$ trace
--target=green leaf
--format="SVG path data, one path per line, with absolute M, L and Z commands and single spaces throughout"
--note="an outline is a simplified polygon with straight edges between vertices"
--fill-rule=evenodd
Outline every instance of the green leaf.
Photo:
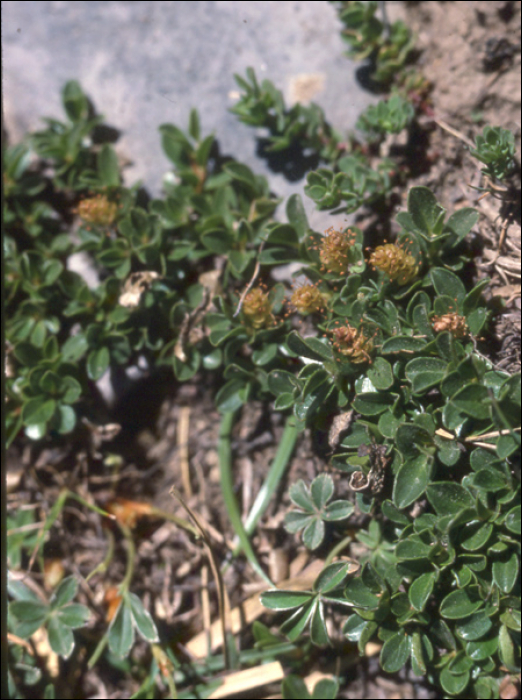
M 513 589 L 517 580 L 519 569 L 519 560 L 517 555 L 514 551 L 508 559 L 493 561 L 493 579 L 503 593 L 510 593 Z
M 74 637 L 71 629 L 60 620 L 57 615 L 53 615 L 50 619 L 47 627 L 49 643 L 52 650 L 57 654 L 65 659 L 67 659 L 71 654 L 74 648 Z
M 353 614 L 348 617 L 343 627 L 343 633 L 349 641 L 356 642 L 360 639 L 365 629 L 369 623 L 356 614 Z
M 470 675 L 469 671 L 458 675 L 451 672 L 447 666 L 441 671 L 439 678 L 440 683 L 445 692 L 451 695 L 458 695 L 463 692 L 469 683 Z
M 248 385 L 245 385 L 244 381 L 234 379 L 227 382 L 218 392 L 215 398 L 215 402 L 218 409 L 221 413 L 225 413 L 232 412 L 240 408 L 246 401 L 248 389 Z
M 38 623 L 35 628 L 36 629 L 42 625 L 45 621 L 49 612 L 49 608 L 44 602 L 33 600 L 26 599 L 22 600 L 17 600 L 9 603 L 9 614 L 14 616 L 19 622 L 33 622 Z
M 296 253 L 290 248 L 277 247 L 273 246 L 269 248 L 264 248 L 258 257 L 260 264 L 267 265 L 277 265 L 294 262 L 296 258 Z
M 316 517 L 310 521 L 303 531 L 303 542 L 308 549 L 313 551 L 319 547 L 324 539 L 325 531 L 325 526 L 323 521 Z
M 292 225 L 298 235 L 299 241 L 303 241 L 308 233 L 309 226 L 305 210 L 300 195 L 294 194 L 289 197 L 286 206 L 286 213 L 288 220 Z
M 316 579 L 313 586 L 313 590 L 321 594 L 325 594 L 334 590 L 340 587 L 350 572 L 354 565 L 349 562 L 336 562 L 325 567 Z
M 53 594 L 50 601 L 51 608 L 54 609 L 61 607 L 72 601 L 76 595 L 78 588 L 78 580 L 73 576 L 69 576 L 62 580 L 55 592 Z
M 482 610 L 479 610 L 461 621 L 455 626 L 456 633 L 463 639 L 467 641 L 475 641 L 485 636 L 491 628 L 493 624 L 490 617 Z
M 107 347 L 104 346 L 98 349 L 93 350 L 88 354 L 87 361 L 87 372 L 89 379 L 96 381 L 102 377 L 108 369 L 110 362 L 110 354 Z
M 408 196 L 408 210 L 417 229 L 428 237 L 439 235 L 442 229 L 442 224 L 445 211 L 438 203 L 434 195 L 427 187 L 417 186 L 410 189 Z
M 409 525 L 410 521 L 407 516 L 403 513 L 389 500 L 385 500 L 382 504 L 381 508 L 384 516 L 390 520 L 400 525 Z
M 410 336 L 404 336 L 397 335 L 385 341 L 382 346 L 381 351 L 384 354 L 391 354 L 403 352 L 407 354 L 412 354 L 416 352 L 420 352 L 426 345 L 426 340 L 422 338 L 417 338 Z
M 488 390 L 485 386 L 474 384 L 463 387 L 451 398 L 451 404 L 461 412 L 478 419 L 485 419 L 489 418 L 491 407 L 491 401 Z
M 516 506 L 507 513 L 505 521 L 505 525 L 507 529 L 511 532 L 516 533 L 520 533 L 521 523 L 521 514 L 522 510 L 521 506 Z
M 112 147 L 108 144 L 103 144 L 97 156 L 97 163 L 99 179 L 104 186 L 109 187 L 118 187 L 120 184 L 120 174 L 117 155 Z
M 459 484 L 448 482 L 432 482 L 427 489 L 427 496 L 429 501 L 439 515 L 453 515 L 466 508 L 470 508 L 474 505 L 470 493 Z
M 312 481 L 310 492 L 315 508 L 322 511 L 333 495 L 334 491 L 334 486 L 332 477 L 327 474 L 321 474 Z
M 431 468 L 431 463 L 430 458 L 426 455 L 421 454 L 408 460 L 400 467 L 395 479 L 393 490 L 393 501 L 396 507 L 400 509 L 406 508 L 413 503 L 425 492 L 430 480 Z
M 289 489 L 289 496 L 292 502 L 297 506 L 310 513 L 314 513 L 315 509 L 313 500 L 311 498 L 310 491 L 303 480 L 300 480 L 296 483 L 291 485 Z
M 299 242 L 294 227 L 288 224 L 281 224 L 278 223 L 269 225 L 266 242 L 272 244 L 282 246 L 285 248 L 296 248 Z M 263 262 L 262 255 L 259 258 L 260 262 Z M 295 255 L 295 253 L 286 252 L 289 254 Z
M 421 358 L 416 358 L 407 363 L 405 370 L 406 376 L 412 384 L 413 393 L 422 393 L 428 389 L 440 383 L 446 374 L 448 363 L 438 358 L 431 358 L 423 357 Z
M 330 346 L 324 343 L 320 339 L 314 337 L 302 338 L 296 331 L 292 331 L 289 335 L 287 340 L 287 344 L 290 350 L 300 357 L 305 357 L 320 362 L 329 361 L 333 361 L 333 354 Z
M 201 359 L 200 353 L 194 348 L 189 347 L 186 352 L 187 358 L 185 361 L 181 361 L 178 357 L 174 356 L 172 362 L 174 373 L 177 379 L 182 382 L 190 380 L 196 373 L 200 367 Z
M 462 240 L 463 240 L 477 222 L 479 217 L 479 213 L 476 209 L 469 207 L 463 207 L 451 215 L 446 222 L 444 229 L 445 233 L 448 230 L 452 232 L 454 237 L 451 240 L 451 246 L 454 247 Z
M 357 395 L 353 402 L 353 408 L 358 412 L 365 416 L 379 415 L 388 409 L 395 401 L 394 395 L 388 393 L 372 392 L 365 392 Z
M 312 592 L 287 591 L 283 590 L 270 590 L 261 594 L 260 599 L 264 607 L 274 610 L 290 610 L 299 608 L 313 599 L 314 595 Z
M 412 535 L 406 539 L 399 541 L 396 548 L 396 555 L 400 561 L 411 561 L 427 559 L 432 555 L 435 545 L 428 544 L 418 535 Z
M 437 579 L 437 575 L 436 572 L 428 572 L 430 573 L 423 574 L 414 580 L 411 584 L 408 591 L 408 597 L 411 604 L 417 611 L 422 611 L 424 608 L 432 593 L 434 585 Z
M 432 436 L 428 430 L 420 425 L 413 423 L 404 423 L 399 426 L 396 435 L 396 444 L 398 449 L 405 458 L 414 458 L 421 454 L 431 454 L 434 452 L 433 447 L 433 440 Z
M 360 577 L 349 580 L 345 590 L 345 597 L 347 601 L 358 607 L 372 610 L 376 610 L 379 606 L 380 602 L 380 597 L 372 593 L 364 583 Z
M 54 372 L 48 369 L 43 375 L 39 383 L 39 387 L 45 392 L 52 395 L 56 395 L 61 387 L 61 381 L 59 376 Z
M 380 663 L 384 671 L 390 673 L 394 673 L 400 670 L 407 662 L 411 651 L 411 638 L 401 631 L 386 640 L 381 650 L 380 659 Z
M 467 617 L 475 612 L 482 606 L 483 602 L 480 597 L 477 586 L 469 586 L 465 589 L 457 590 L 450 593 L 444 598 L 440 606 L 440 612 L 441 616 L 447 619 L 462 619 Z
M 278 345 L 274 343 L 270 344 L 265 344 L 262 348 L 255 350 L 252 354 L 252 361 L 257 365 L 261 366 L 265 365 L 269 363 L 276 357 L 278 350 Z
M 499 643 L 499 635 L 495 634 L 494 636 L 481 640 L 467 642 L 466 651 L 470 658 L 476 661 L 481 661 L 489 658 L 494 655 L 497 651 Z
M 368 370 L 367 375 L 370 380 L 376 389 L 381 390 L 387 390 L 394 384 L 394 378 L 392 368 L 389 362 L 383 358 L 379 357 L 375 359 L 375 360 L 371 368 Z
M 475 487 L 494 493 L 502 490 L 509 486 L 505 475 L 496 469 L 481 469 L 474 474 L 472 481 Z
M 206 231 L 201 235 L 201 242 L 210 252 L 220 255 L 228 255 L 234 243 L 233 237 L 230 231 L 223 228 Z
M 67 362 L 71 362 L 75 363 L 82 358 L 87 351 L 88 347 L 88 342 L 83 333 L 79 332 L 79 333 L 67 339 L 63 345 L 62 344 L 61 352 L 63 360 Z
M 430 272 L 430 276 L 436 292 L 440 295 L 449 296 L 454 302 L 456 306 L 453 310 L 456 312 L 461 309 L 466 295 L 466 291 L 463 283 L 455 274 L 450 271 L 443 268 L 433 268 Z
M 322 517 L 325 522 L 333 522 L 345 519 L 353 513 L 354 509 L 354 505 L 348 501 L 342 500 L 336 500 L 327 505 Z
M 282 393 L 292 393 L 295 388 L 299 386 L 298 381 L 292 373 L 282 370 L 272 370 L 268 376 L 268 387 L 273 394 L 277 396 Z
M 86 117 L 88 110 L 88 102 L 87 98 L 83 92 L 79 83 L 74 80 L 66 82 L 62 92 L 62 101 L 68 118 L 73 122 L 77 122 Z
M 403 416 L 397 418 L 390 409 L 380 416 L 378 424 L 378 428 L 383 436 L 390 439 L 394 439 L 399 426 L 404 418 Z
M 123 598 L 109 627 L 108 634 L 108 639 L 109 649 L 117 656 L 121 658 L 126 657 L 134 643 L 134 632 L 133 621 L 131 611 Z
M 298 676 L 293 674 L 289 674 L 284 679 L 281 687 L 283 700 L 297 700 L 301 699 L 308 700 L 312 697 L 309 693 L 303 680 L 303 679 Z
M 457 440 L 444 438 L 438 435 L 433 436 L 434 443 L 437 447 L 437 457 L 445 466 L 454 466 L 459 460 L 462 454 L 459 444 Z
M 89 609 L 84 605 L 75 603 L 71 603 L 57 610 L 56 613 L 57 618 L 65 625 L 73 629 L 84 626 L 90 618 L 91 614 Z
M 310 629 L 310 635 L 312 643 L 317 646 L 323 647 L 331 644 L 328 634 L 325 621 L 324 612 L 324 605 L 322 601 L 318 601 L 311 618 Z
M 256 182 L 255 177 L 251 170 L 245 164 L 233 161 L 224 163 L 223 170 L 233 177 L 234 179 L 247 185 L 255 190 L 256 188 Z
M 283 393 L 279 394 L 274 402 L 274 409 L 277 411 L 283 411 L 290 408 L 294 405 L 295 401 L 293 394 L 289 393 Z
M 311 515 L 300 511 L 291 511 L 285 515 L 285 529 L 290 533 L 294 534 L 305 527 L 309 525 L 316 517 L 315 515 Z
M 490 537 L 493 530 L 493 525 L 490 523 L 485 523 L 481 521 L 474 520 L 463 525 L 460 534 L 460 541 L 463 548 L 468 551 L 476 551 L 484 547 Z
M 333 678 L 321 678 L 316 684 L 313 691 L 312 698 L 314 700 L 334 700 L 337 696 L 339 685 Z M 306 697 L 301 695 L 300 698 Z
M 13 353 L 16 359 L 24 365 L 32 367 L 36 366 L 42 360 L 42 351 L 40 347 L 35 347 L 32 343 L 26 342 L 20 342 L 13 348 Z
M 149 612 L 144 607 L 140 599 L 134 593 L 128 593 L 128 600 L 135 628 L 144 639 L 149 642 L 157 642 L 159 640 L 155 624 Z
M 56 401 L 53 399 L 49 399 L 45 396 L 41 396 L 28 400 L 24 405 L 22 411 L 23 422 L 27 426 L 45 424 L 54 414 L 56 407 Z
M 294 642 L 301 637 L 310 620 L 314 613 L 319 601 L 318 597 L 314 597 L 307 603 L 299 609 L 287 620 L 281 626 L 280 631 L 287 636 L 290 641 Z
M 199 141 L 201 132 L 200 131 L 200 124 L 199 117 L 197 109 L 192 108 L 190 112 L 189 119 L 189 123 L 188 130 L 190 135 L 195 141 Z
M 499 655 L 503 663 L 511 673 L 518 673 L 520 669 L 516 659 L 518 655 L 515 649 L 515 645 L 508 629 L 505 625 L 501 625 L 498 641 L 499 641 Z
M 477 336 L 482 330 L 486 322 L 488 317 L 488 312 L 486 308 L 480 307 L 471 312 L 467 317 L 466 320 L 470 333 L 474 336 Z

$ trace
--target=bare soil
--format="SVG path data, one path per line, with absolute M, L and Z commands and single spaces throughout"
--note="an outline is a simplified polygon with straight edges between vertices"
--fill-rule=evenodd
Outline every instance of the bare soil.
M 407 185 L 428 185 L 448 211 L 474 205 L 482 214 L 475 239 L 477 277 L 491 277 L 490 298 L 495 311 L 493 340 L 483 350 L 499 368 L 512 372 L 520 369 L 520 205 L 490 196 L 482 199 L 480 165 L 469 155 L 468 145 L 487 123 L 515 131 L 520 149 L 520 3 L 516 2 L 429 2 L 390 3 L 390 15 L 401 15 L 418 35 L 418 66 L 432 83 L 431 114 L 424 125 L 426 167 Z M 105 507 L 115 503 L 136 511 L 135 503 L 144 503 L 183 518 L 187 515 L 168 491 L 174 484 L 206 525 L 215 555 L 222 562 L 229 556 L 234 536 L 221 495 L 217 451 L 220 418 L 212 402 L 213 388 L 204 377 L 179 386 L 169 374 L 143 379 L 108 413 L 108 422 L 123 426 L 118 436 L 106 441 L 88 429 L 79 443 L 40 448 L 16 443 L 8 454 L 8 509 L 33 503 L 42 522 L 64 486 Z M 205 601 L 210 600 L 210 619 L 217 617 L 215 588 L 203 546 L 159 514 L 140 519 L 135 531 L 137 554 L 132 589 L 144 602 L 159 625 L 161 635 L 179 655 L 189 655 L 195 637 L 209 624 Z M 122 582 L 127 554 L 121 536 L 114 531 L 115 552 L 107 570 L 97 574 L 81 588 L 80 598 L 97 612 L 89 627 L 76 633 L 88 652 L 57 666 L 48 647 L 44 662 L 56 680 L 58 697 L 129 698 L 137 689 L 143 677 L 133 677 L 101 662 L 91 671 L 85 665 L 106 623 L 107 609 L 104 598 L 107 587 Z M 300 438 L 279 493 L 260 524 L 252 545 L 275 582 L 297 575 L 311 560 L 298 539 L 285 533 L 282 520 L 288 507 L 287 486 L 301 477 L 308 481 L 320 472 L 329 471 L 327 434 L 304 433 Z M 246 406 L 235 427 L 233 445 L 238 500 L 247 514 L 272 460 L 283 431 L 283 418 L 268 406 L 257 403 Z M 84 577 L 103 561 L 108 541 L 98 516 L 70 501 L 52 528 L 44 548 L 44 559 L 61 561 L 66 571 Z M 345 645 L 341 670 L 335 666 L 336 656 L 319 651 L 309 672 L 345 673 L 350 679 L 339 698 L 420 698 L 437 696 L 423 681 L 403 673 L 391 677 L 378 669 L 378 646 L 367 660 L 361 660 L 352 645 Z M 226 571 L 224 579 L 233 607 L 260 590 L 259 580 L 240 556 Z M 150 666 L 150 647 L 140 640 L 130 655 L 144 670 Z M 279 697 L 279 683 L 242 697 Z M 237 636 L 246 649 L 252 640 L 247 627 Z M 45 589 L 45 576 L 34 572 L 35 583 Z M 342 498 L 345 481 L 335 474 Z M 405 207 L 405 194 L 395 211 Z M 270 625 L 270 616 L 259 617 Z

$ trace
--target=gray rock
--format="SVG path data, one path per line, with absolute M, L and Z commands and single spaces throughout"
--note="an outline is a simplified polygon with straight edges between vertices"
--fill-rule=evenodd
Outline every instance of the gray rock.
M 260 79 L 269 78 L 284 94 L 288 102 L 298 94 L 310 97 L 322 106 L 330 123 L 343 132 L 352 127 L 359 113 L 376 98 L 363 90 L 356 81 L 354 65 L 343 55 L 345 48 L 340 36 L 341 26 L 333 6 L 326 2 L 272 1 L 107 1 L 28 1 L 6 0 L 2 2 L 3 80 L 4 117 L 10 143 L 18 142 L 27 131 L 41 128 L 41 116 L 63 117 L 59 93 L 67 80 L 77 79 L 107 123 L 123 132 L 115 147 L 122 160 L 132 162 L 125 170 L 126 185 L 140 180 L 153 196 L 160 195 L 162 177 L 170 165 L 161 148 L 158 125 L 171 122 L 185 129 L 191 107 L 199 109 L 203 133 L 216 132 L 221 153 L 246 163 L 256 172 L 266 175 L 275 194 L 286 197 L 295 192 L 302 193 L 305 180 L 289 182 L 283 174 L 272 172 L 265 161 L 256 155 L 256 133 L 227 111 L 239 96 L 233 73 L 244 75 L 247 67 L 252 66 Z M 327 214 L 314 212 L 313 203 L 303 196 L 313 226 L 319 230 L 330 224 Z

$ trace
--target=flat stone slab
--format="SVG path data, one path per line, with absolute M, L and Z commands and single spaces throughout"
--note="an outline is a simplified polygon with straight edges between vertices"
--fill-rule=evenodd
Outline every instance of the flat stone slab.
M 240 96 L 232 74 L 245 75 L 246 68 L 252 65 L 259 79 L 267 78 L 283 91 L 288 104 L 297 98 L 310 98 L 322 106 L 330 123 L 343 132 L 352 127 L 361 111 L 377 99 L 357 84 L 354 64 L 343 55 L 346 47 L 340 36 L 341 26 L 333 6 L 328 2 L 264 1 L 241 2 L 226 1 L 56 1 L 6 0 L 2 2 L 3 80 L 3 110 L 10 144 L 19 141 L 27 131 L 41 128 L 41 116 L 63 117 L 59 93 L 67 80 L 77 79 L 107 123 L 122 132 L 115 148 L 123 160 L 132 162 L 124 171 L 127 186 L 141 180 L 151 195 L 160 195 L 163 174 L 171 167 L 161 148 L 158 125 L 171 122 L 186 130 L 191 107 L 199 109 L 203 134 L 216 133 L 221 153 L 248 164 L 254 172 L 266 175 L 275 194 L 285 197 L 304 190 L 305 178 L 292 182 L 281 172 L 275 172 L 256 152 L 256 137 L 264 134 L 240 123 L 228 110 Z M 302 196 L 314 226 L 328 221 L 328 214 L 314 213 L 314 203 Z

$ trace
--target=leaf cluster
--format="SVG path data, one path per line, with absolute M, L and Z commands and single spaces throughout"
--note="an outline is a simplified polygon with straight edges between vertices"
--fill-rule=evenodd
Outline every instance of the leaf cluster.
M 267 152 L 284 151 L 295 146 L 311 150 L 324 160 L 335 160 L 339 150 L 340 137 L 327 122 L 322 109 L 316 104 L 304 105 L 298 102 L 291 107 L 287 107 L 282 94 L 271 81 L 264 79 L 260 84 L 253 69 L 249 67 L 244 78 L 236 74 L 235 79 L 242 92 L 239 100 L 230 111 L 236 115 L 240 121 L 248 125 L 267 129 L 269 134 Z
M 324 543 L 327 525 L 336 543 L 355 507 L 372 522 L 357 535 L 369 552 L 359 577 L 345 561 L 327 565 L 309 592 L 271 591 L 262 596 L 267 608 L 292 611 L 280 630 L 296 643 L 309 628 L 313 644 L 329 644 L 325 615 L 332 604 L 350 612 L 342 633 L 362 651 L 373 636 L 382 641 L 381 664 L 390 673 L 408 663 L 452 696 L 496 697 L 501 667 L 515 673 L 520 619 L 519 580 L 519 485 L 510 468 L 519 453 L 520 377 L 496 370 L 478 350 L 479 335 L 487 331 L 488 311 L 482 293 L 489 281 L 468 284 L 471 254 L 465 242 L 479 215 L 468 206 L 448 215 L 427 187 L 410 188 L 406 209 L 396 216 L 396 241 L 384 244 L 356 227 L 318 233 L 310 228 L 301 199 L 294 195 L 286 203 L 286 224 L 272 218 L 279 201 L 271 195 L 267 182 L 242 163 L 221 159 L 213 136 L 202 136 L 197 112 L 192 111 L 187 132 L 167 123 L 160 128 L 163 147 L 175 170 L 165 178 L 165 197 L 151 200 L 121 183 L 116 155 L 111 143 L 98 143 L 100 122 L 77 83 L 68 83 L 62 93 L 67 122 L 52 121 L 27 144 L 8 149 L 4 155 L 7 346 L 6 414 L 9 444 L 23 430 L 30 439 L 71 434 L 96 399 L 95 384 L 107 371 L 144 365 L 149 370 L 168 365 L 181 382 L 204 370 L 215 374 L 217 409 L 228 415 L 253 398 L 273 401 L 274 410 L 292 414 L 298 427 L 326 432 L 330 416 L 353 409 L 355 418 L 332 456 L 332 465 L 351 478 L 353 499 L 333 501 L 333 481 L 326 475 L 290 486 L 290 497 L 297 509 L 286 516 L 286 527 L 292 533 L 302 532 L 305 545 L 312 550 Z M 244 122 L 269 127 L 273 149 L 284 149 L 297 139 L 335 164 L 309 174 L 305 191 L 320 208 L 353 211 L 373 202 L 389 189 L 395 162 L 382 161 L 375 169 L 361 151 L 339 157 L 321 113 L 309 108 L 286 109 L 276 89 L 250 72 L 239 82 L 245 94 L 234 110 Z M 20 638 L 44 624 L 55 633 L 57 647 L 70 654 L 73 628 L 84 612 L 69 607 L 71 582 L 48 606 L 15 587 L 9 613 Z M 137 597 L 125 590 L 107 637 L 110 649 L 124 656 L 133 644 L 135 628 L 149 641 L 155 640 L 155 627 Z M 367 112 L 361 122 L 368 135 L 405 129 L 413 112 L 405 100 L 394 98 Z M 382 28 L 372 20 L 375 3 L 350 3 L 346 10 L 362 44 L 381 41 Z M 93 285 L 69 267 L 74 253 L 90 261 L 98 278 Z M 293 281 L 274 282 L 271 271 L 298 263 Z M 393 60 L 381 58 L 386 69 L 406 56 L 409 38 Z M 285 692 L 291 697 L 300 683 L 288 680 Z M 497 153 L 511 154 L 510 138 Z
M 515 159 L 515 139 L 513 133 L 501 127 L 497 127 L 485 126 L 482 134 L 477 135 L 474 149 L 470 149 L 470 153 L 480 161 L 486 165 L 482 172 L 493 180 L 506 180 L 514 171 L 516 166 Z
M 379 5 L 378 0 L 362 1 L 349 1 L 344 0 L 340 2 L 333 2 L 338 12 L 340 20 L 344 26 L 341 35 L 350 47 L 346 55 L 358 61 L 368 58 L 371 62 L 373 69 L 371 78 L 377 83 L 386 86 L 397 77 L 407 62 L 413 49 L 415 40 L 409 28 L 400 20 L 388 25 L 384 18 L 380 20 L 377 16 Z
M 65 578 L 59 585 L 48 603 L 42 600 L 22 582 L 10 576 L 8 582 L 8 592 L 15 599 L 8 605 L 8 623 L 11 632 L 22 639 L 27 639 L 37 630 L 42 627 L 47 629 L 50 647 L 57 654 L 67 659 L 74 649 L 74 636 L 72 630 L 83 627 L 90 617 L 90 611 L 85 605 L 71 602 L 76 596 L 79 582 L 72 576 Z

